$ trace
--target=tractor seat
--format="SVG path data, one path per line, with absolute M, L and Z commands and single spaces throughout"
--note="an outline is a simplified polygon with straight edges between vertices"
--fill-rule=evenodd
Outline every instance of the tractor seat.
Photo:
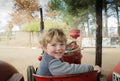
M 22 74 L 19 73 L 15 67 L 14 67 L 10 64 L 6 62 L 0 60 L 0 81 L 24 81 L 24 79 L 22 75 Z
M 94 72 L 89 72 L 78 74 L 73 74 L 65 75 L 51 76 L 42 76 L 34 74 L 33 75 L 36 81 L 97 81 L 98 75 L 97 71 L 92 71 Z

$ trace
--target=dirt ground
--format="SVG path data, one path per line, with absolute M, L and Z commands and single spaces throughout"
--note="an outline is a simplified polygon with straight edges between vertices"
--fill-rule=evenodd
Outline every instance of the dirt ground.
M 2 60 L 11 64 L 21 73 L 22 73 L 25 79 L 25 81 L 27 81 L 27 67 L 31 65 L 34 65 L 32 66 L 37 67 L 39 65 L 39 61 L 37 59 L 40 54 L 41 54 L 41 50 L 39 48 L 23 47 L 16 47 L 18 48 L 14 47 L 1 47 L 0 45 L 0 60 Z M 103 75 L 101 79 L 101 81 L 106 81 L 106 78 L 108 74 L 115 64 L 116 65 L 119 61 L 120 63 L 120 48 L 103 48 L 102 63 L 102 75 Z M 95 48 L 83 48 L 85 49 L 81 51 L 83 55 L 83 57 L 81 61 L 82 61 L 82 63 L 90 64 L 94 65 L 95 63 Z

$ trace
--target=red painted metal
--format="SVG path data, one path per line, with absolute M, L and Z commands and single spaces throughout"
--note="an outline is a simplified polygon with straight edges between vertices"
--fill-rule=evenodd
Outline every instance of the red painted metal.
M 71 43 L 67 45 L 68 52 L 66 52 L 62 58 L 63 61 L 71 63 L 80 64 L 81 64 L 81 60 L 82 56 L 80 47 L 79 46 L 76 42 L 77 41 L 75 41 L 71 42 Z
M 42 56 L 39 56 L 38 59 L 40 62 L 42 60 Z
M 97 71 L 93 71 L 93 72 L 82 73 L 80 74 L 66 75 L 52 76 L 41 76 L 34 74 L 32 75 L 34 76 L 36 81 L 96 81 L 97 79 Z
M 76 39 L 76 38 L 80 36 L 80 30 L 78 29 L 73 29 L 71 30 L 70 31 L 70 35 L 71 37 Z
M 108 81 L 112 81 L 112 79 L 113 75 L 112 77 L 113 72 L 115 72 L 119 74 L 120 76 L 120 61 L 119 63 L 115 65 L 108 75 L 107 80 Z

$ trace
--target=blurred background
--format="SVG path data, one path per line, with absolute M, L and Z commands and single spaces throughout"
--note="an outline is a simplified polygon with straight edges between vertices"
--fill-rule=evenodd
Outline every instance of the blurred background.
M 36 46 L 38 43 L 40 32 L 40 8 L 42 8 L 43 12 L 44 29 L 47 29 L 51 27 L 60 27 L 64 29 L 68 37 L 68 39 L 71 39 L 69 35 L 69 30 L 72 28 L 76 28 L 80 29 L 81 33 L 81 37 L 77 39 L 82 47 L 95 47 L 96 41 L 95 43 L 96 37 L 96 27 L 97 29 L 96 20 L 96 1 L 94 0 L 74 0 L 76 1 L 69 0 L 71 1 L 63 0 L 16 0 L 0 0 L 0 9 L 1 13 L 0 18 L 0 46 L 3 45 L 5 46 L 7 43 L 7 45 L 26 46 Z M 118 0 L 105 0 L 103 1 L 102 12 L 102 30 L 103 40 L 102 38 L 103 43 L 103 47 L 119 47 L 120 45 L 120 37 L 119 39 L 120 33 L 120 17 L 119 19 L 120 13 L 120 9 L 119 4 L 120 6 L 120 1 Z

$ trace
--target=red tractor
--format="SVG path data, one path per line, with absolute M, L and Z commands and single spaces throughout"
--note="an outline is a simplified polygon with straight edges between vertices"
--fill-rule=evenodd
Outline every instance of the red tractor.
M 78 74 L 67 75 L 53 76 L 42 76 L 36 75 L 36 71 L 37 67 L 36 69 L 32 66 L 28 66 L 27 71 L 27 75 L 28 81 L 100 81 L 100 74 L 97 73 L 97 71 L 90 72 Z M 67 46 L 67 48 L 65 54 L 62 59 L 64 61 L 71 63 L 81 64 L 81 57 L 82 59 L 81 49 L 79 45 L 78 45 L 76 41 L 74 41 L 70 43 Z M 111 71 L 106 80 L 109 81 L 120 81 L 120 63 L 118 63 Z M 75 39 L 80 36 L 80 30 L 76 29 L 74 29 L 70 31 L 70 36 Z M 42 13 L 42 8 L 40 8 L 41 21 L 40 25 L 42 26 L 40 26 L 41 32 L 44 28 L 44 25 Z M 37 59 L 41 60 L 42 58 L 42 56 L 41 56 Z
M 98 76 L 97 71 L 90 72 L 86 73 L 77 74 L 67 75 L 53 76 L 42 76 L 36 75 L 36 69 L 32 66 L 28 66 L 27 71 L 27 75 L 28 81 L 74 81 L 72 80 L 79 81 L 97 81 Z M 76 41 L 72 41 L 71 43 L 67 44 L 67 47 L 64 55 L 62 59 L 63 61 L 71 63 L 81 64 L 81 57 L 82 59 L 81 49 L 79 45 L 78 45 Z M 76 29 L 72 29 L 70 32 L 70 36 L 76 39 L 80 36 L 80 30 Z M 42 56 L 38 56 L 40 57 L 37 59 L 41 60 L 42 58 Z
M 36 75 L 36 71 L 37 67 L 36 69 L 32 66 L 28 66 L 27 71 L 27 75 L 28 81 L 100 81 L 100 77 L 98 73 L 97 72 L 97 71 L 90 72 L 78 74 L 65 75 L 55 76 L 42 76 Z M 63 57 L 62 60 L 66 62 L 72 63 L 81 64 L 81 57 L 82 59 L 81 49 L 79 45 L 78 45 L 76 41 L 73 41 L 67 45 L 67 48 Z M 120 61 L 111 71 L 108 76 L 106 80 L 109 81 L 120 81 Z M 76 39 L 80 36 L 80 30 L 76 29 L 74 29 L 70 31 L 70 36 Z M 41 60 L 42 58 L 42 56 L 38 56 L 40 57 L 37 59 Z

